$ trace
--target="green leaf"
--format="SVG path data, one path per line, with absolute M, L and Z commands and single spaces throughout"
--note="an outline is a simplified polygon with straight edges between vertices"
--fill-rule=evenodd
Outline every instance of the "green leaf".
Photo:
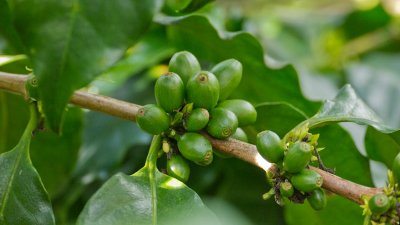
M 363 125 L 367 125 L 371 126 L 384 133 L 390 133 L 396 131 L 396 129 L 386 126 L 383 122 L 370 107 L 366 105 L 363 100 L 359 98 L 351 86 L 348 84 L 342 88 L 334 99 L 325 101 L 316 115 L 306 121 L 309 125 L 309 127 L 313 127 L 320 126 L 331 123 L 346 122 L 352 122 Z
M 115 175 L 108 181 L 103 186 L 88 202 L 78 219 L 77 225 L 88 225 L 92 224 L 101 225 L 124 225 L 171 224 L 218 224 L 214 214 L 205 207 L 200 198 L 195 192 L 187 187 L 181 182 L 173 178 L 159 172 L 156 167 L 157 153 L 161 146 L 161 136 L 154 136 L 149 152 L 145 167 L 140 170 L 131 176 L 120 174 Z
M 23 133 L 27 123 L 29 119 L 29 111 L 26 103 L 22 97 L 12 94 L 5 92 L 0 91 L 0 135 L 1 139 L 0 144 L 0 153 L 5 152 L 17 145 Z
M 191 1 L 188 6 L 183 9 L 182 12 L 187 13 L 193 12 L 201 8 L 207 4 L 216 0 L 191 0 Z
M 156 18 L 157 22 L 166 25 L 169 39 L 175 44 L 178 49 L 190 51 L 203 62 L 209 64 L 215 64 L 223 60 L 230 58 L 234 58 L 240 61 L 243 66 L 243 75 L 241 83 L 237 90 L 231 97 L 245 99 L 255 104 L 264 102 L 283 101 L 287 102 L 300 109 L 308 115 L 314 114 L 317 109 L 318 105 L 304 98 L 300 89 L 297 74 L 292 66 L 288 66 L 278 69 L 273 69 L 266 66 L 264 62 L 264 54 L 262 46 L 255 37 L 248 33 L 243 32 L 237 33 L 225 33 L 222 31 L 217 31 L 206 17 L 197 15 L 176 18 L 166 17 L 160 17 Z
M 31 138 L 31 134 L 36 126 L 36 113 L 32 113 L 37 109 L 31 109 L 31 119 L 24 133 L 16 147 L 10 151 L 0 155 L 0 164 L 2 171 L 0 174 L 0 198 L 0 224 L 38 225 L 47 224 L 55 224 L 55 221 L 50 201 L 39 175 L 33 166 L 29 157 L 29 149 Z
M 262 103 L 256 106 L 257 114 L 257 120 L 252 127 L 255 127 L 257 133 L 265 130 L 273 128 L 273 131 L 278 134 L 281 138 L 288 132 L 299 123 L 308 117 L 300 110 L 290 104 L 283 102 L 265 102 L 267 103 Z M 281 120 L 280 118 L 286 118 Z
M 214 216 L 204 205 L 198 195 L 179 181 L 157 171 L 155 175 L 156 196 L 152 196 L 148 168 L 144 168 L 132 176 L 120 174 L 115 175 L 108 181 L 97 192 L 88 202 L 78 219 L 77 225 L 88 225 L 92 224 L 101 225 L 143 225 L 152 224 L 152 217 L 153 211 L 152 204 L 157 203 L 157 212 L 159 224 L 216 224 L 214 223 L 207 223 L 210 218 Z
M 373 160 L 382 162 L 390 169 L 393 163 L 393 160 L 400 151 L 400 130 L 389 134 L 385 134 L 378 131 L 371 127 L 368 127 L 365 138 L 365 145 L 368 157 Z
M 10 6 L 15 26 L 23 42 L 28 50 L 28 54 L 32 59 L 34 72 L 39 81 L 39 94 L 43 103 L 43 111 L 52 129 L 59 132 L 66 104 L 73 91 L 86 85 L 98 75 L 116 62 L 123 54 L 127 48 L 137 41 L 150 25 L 156 6 L 156 0 L 109 1 L 105 0 L 98 1 L 94 4 L 89 1 L 52 1 L 32 0 L 10 1 Z
M 120 87 L 129 77 L 140 72 L 140 71 L 150 67 L 166 59 L 174 53 L 174 48 L 167 40 L 165 27 L 157 26 L 144 35 L 140 42 L 128 49 L 123 58 L 107 70 L 95 80 L 92 84 L 99 88 L 102 93 L 108 95 L 115 89 Z
M 6 52 L 13 53 L 21 53 L 24 51 L 23 46 L 19 37 L 13 25 L 12 24 L 12 19 L 10 9 L 7 0 L 0 0 L 0 25 L 1 23 L 0 30 L 0 40 L 2 39 L 6 40 L 5 47 L 9 49 L 6 49 Z M 3 49 L 0 49 L 0 53 L 1 51 Z
M 78 157 L 78 153 L 81 143 L 83 124 L 83 114 L 81 108 L 69 107 L 65 117 L 65 123 L 62 130 L 62 135 L 60 136 L 48 130 L 38 132 L 32 141 L 31 148 L 31 157 L 34 165 L 40 174 L 43 182 L 51 198 L 55 196 L 66 187 L 70 178 Z
M 288 225 L 334 225 L 340 224 L 341 225 L 349 225 L 362 224 L 363 219 L 362 215 L 362 211 L 360 207 L 352 202 L 348 200 L 344 199 L 339 196 L 328 196 L 328 202 L 327 207 L 320 211 L 316 211 L 312 209 L 310 205 L 306 201 L 303 205 L 299 204 L 290 203 L 285 206 L 285 218 Z

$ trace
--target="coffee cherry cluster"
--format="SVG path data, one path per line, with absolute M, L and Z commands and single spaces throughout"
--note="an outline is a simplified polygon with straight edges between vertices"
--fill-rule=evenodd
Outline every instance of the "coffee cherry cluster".
M 267 130 L 259 133 L 257 136 L 257 141 L 256 145 L 259 152 L 266 160 L 277 165 L 275 172 L 271 172 L 267 174 L 272 186 L 271 190 L 263 196 L 268 198 L 274 195 L 278 204 L 283 205 L 283 198 L 286 198 L 296 203 L 303 203 L 306 198 L 314 210 L 320 210 L 324 208 L 327 202 L 325 194 L 321 188 L 323 180 L 320 174 L 308 168 L 310 161 L 318 159 L 315 155 L 319 149 L 316 148 L 319 135 L 314 135 L 308 132 L 308 128 L 306 124 L 305 126 L 295 130 L 288 134 L 286 139 L 283 142 L 278 135 L 272 131 Z
M 208 165 L 213 161 L 213 149 L 209 140 L 199 133 L 207 131 L 214 138 L 223 139 L 233 137 L 246 142 L 248 137 L 240 127 L 250 125 L 256 121 L 257 113 L 252 104 L 244 100 L 238 99 L 227 99 L 239 84 L 242 76 L 242 66 L 240 62 L 234 59 L 225 60 L 216 65 L 209 71 L 202 70 L 198 61 L 194 55 L 186 51 L 175 53 L 169 63 L 169 72 L 160 76 L 157 80 L 155 86 L 155 96 L 157 104 L 148 104 L 139 109 L 137 116 L 137 124 L 145 131 L 154 135 L 161 135 L 163 139 L 162 152 L 167 154 L 167 173 L 172 176 L 184 182 L 188 180 L 190 172 L 186 159 L 203 166 Z
M 365 220 L 364 224 L 380 225 L 381 224 L 400 224 L 400 193 L 399 189 L 400 177 L 400 152 L 395 158 L 393 162 L 391 170 L 388 170 L 388 184 L 384 187 L 383 192 L 375 194 L 371 197 L 364 197 L 364 203 L 361 207 L 364 209 L 363 214 L 365 216 Z

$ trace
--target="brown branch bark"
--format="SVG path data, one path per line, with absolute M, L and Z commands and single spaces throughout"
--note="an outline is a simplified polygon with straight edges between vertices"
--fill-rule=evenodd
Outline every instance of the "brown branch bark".
M 82 91 L 76 91 L 70 99 L 70 103 L 77 105 L 81 107 L 96 111 L 101 112 L 128 120 L 135 121 L 136 115 L 141 106 L 104 96 L 92 94 Z M 214 139 L 206 133 L 203 133 L 210 141 L 215 149 L 233 156 L 256 166 L 266 171 L 275 169 L 273 165 L 269 163 L 259 155 L 255 145 L 242 142 L 234 139 L 222 140 Z M 365 195 L 370 196 L 382 191 L 382 188 L 373 188 L 360 185 L 326 172 L 317 168 L 312 167 L 310 168 L 320 173 L 324 180 L 323 188 L 334 193 L 344 197 L 359 204 L 364 203 L 361 197 Z M 0 89 L 1 89 L 22 95 L 26 98 L 28 97 L 25 88 L 26 76 L 0 72 Z

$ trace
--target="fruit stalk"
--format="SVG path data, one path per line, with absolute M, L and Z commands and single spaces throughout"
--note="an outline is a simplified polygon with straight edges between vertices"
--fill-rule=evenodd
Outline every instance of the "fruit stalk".
M 81 107 L 100 112 L 132 121 L 135 121 L 137 113 L 141 106 L 104 96 L 92 94 L 82 91 L 75 91 L 69 102 Z M 255 145 L 249 144 L 229 138 L 225 140 L 221 140 L 215 139 L 205 133 L 202 134 L 209 139 L 213 147 L 221 152 L 226 153 L 256 166 L 266 171 L 272 171 L 276 170 L 275 166 L 269 163 L 259 155 Z M 372 196 L 384 190 L 381 188 L 371 188 L 357 184 L 314 167 L 309 167 L 321 175 L 323 179 L 323 188 L 337 194 L 342 196 L 359 204 L 363 204 L 362 195 Z M 28 77 L 29 76 L 0 72 L 0 89 L 23 95 L 27 100 L 28 98 L 25 88 L 25 83 Z

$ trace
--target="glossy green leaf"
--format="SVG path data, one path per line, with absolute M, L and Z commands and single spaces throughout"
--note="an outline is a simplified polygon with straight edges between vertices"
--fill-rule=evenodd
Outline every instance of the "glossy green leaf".
M 393 163 L 393 160 L 400 151 L 400 131 L 392 132 L 394 133 L 386 134 L 382 133 L 371 127 L 368 127 L 365 137 L 365 146 L 368 157 L 373 160 L 382 162 L 390 169 Z
M 39 80 L 39 94 L 43 102 L 43 111 L 52 129 L 59 132 L 65 105 L 73 91 L 89 83 L 98 75 L 116 62 L 123 54 L 128 47 L 138 40 L 140 36 L 144 33 L 151 23 L 156 6 L 155 0 L 142 1 L 138 0 L 122 1 L 109 1 L 103 0 L 95 3 L 86 1 L 53 1 L 49 0 L 43 1 L 36 0 L 32 1 L 22 0 L 24 1 L 9 1 L 14 24 L 18 33 L 26 47 L 28 55 L 32 58 L 34 72 Z
M 250 34 L 242 32 L 238 33 L 225 33 L 222 31 L 217 31 L 206 17 L 197 15 L 176 18 L 166 17 L 158 17 L 156 21 L 166 25 L 169 39 L 176 45 L 178 49 L 187 50 L 191 52 L 203 62 L 210 64 L 215 64 L 229 58 L 233 58 L 239 60 L 243 65 L 243 75 L 241 83 L 235 92 L 230 98 L 242 98 L 256 104 L 268 101 L 285 101 L 300 109 L 308 115 L 312 114 L 317 110 L 318 105 L 305 99 L 300 90 L 297 74 L 292 66 L 288 66 L 278 69 L 273 69 L 266 66 L 264 62 L 264 51 L 257 39 Z
M 131 176 L 120 174 L 115 175 L 108 181 L 103 186 L 88 202 L 78 219 L 77 225 L 103 224 L 112 225 L 132 225 L 183 224 L 218 224 L 216 217 L 205 206 L 197 194 L 183 183 L 158 171 L 157 167 L 157 156 L 161 146 L 161 135 L 154 136 L 150 147 L 145 166 L 140 170 Z
M 175 224 L 217 224 L 213 215 L 205 206 L 198 195 L 179 181 L 157 171 L 155 174 L 156 196 L 152 196 L 151 185 L 151 181 L 149 177 L 149 168 L 144 168 L 131 176 L 120 174 L 115 175 L 108 181 L 103 186 L 89 201 L 82 212 L 78 220 L 77 225 L 103 225 L 122 225 Z M 158 223 L 153 223 L 153 214 L 156 210 Z M 156 209 L 153 209 L 153 204 L 156 204 Z
M 36 127 L 36 113 L 32 113 L 30 122 L 16 147 L 10 151 L 0 155 L 0 165 L 1 169 L 0 178 L 0 224 L 36 225 L 49 224 L 55 224 L 54 217 L 50 201 L 39 175 L 33 166 L 29 157 L 29 150 L 31 139 L 31 133 Z
M 396 131 L 396 129 L 386 126 L 384 123 L 376 114 L 363 100 L 358 97 L 353 88 L 349 85 L 345 85 L 339 92 L 335 98 L 336 99 L 325 101 L 316 115 L 306 121 L 309 123 L 309 127 L 321 126 L 325 124 L 343 122 L 354 122 L 358 124 L 371 126 L 384 133 L 390 133 Z

